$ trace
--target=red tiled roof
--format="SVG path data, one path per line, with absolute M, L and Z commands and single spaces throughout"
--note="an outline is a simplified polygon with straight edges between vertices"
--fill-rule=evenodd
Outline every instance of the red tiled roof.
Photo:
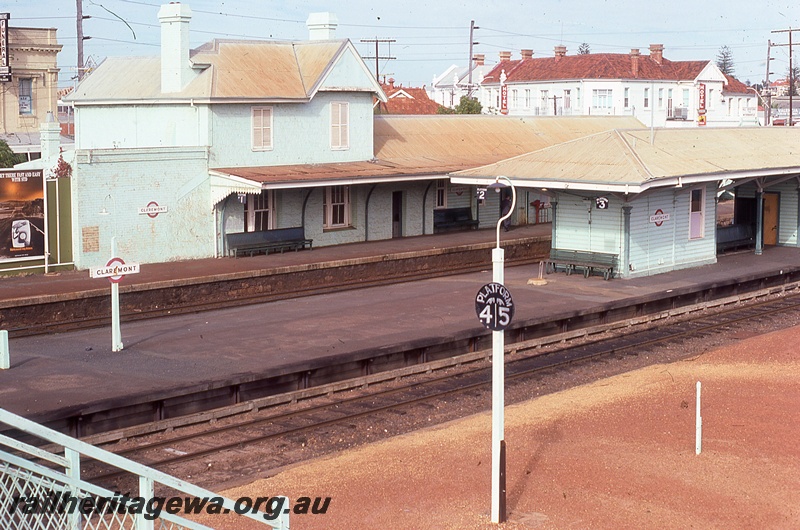
M 723 92 L 728 93 L 750 93 L 748 87 L 743 83 L 732 76 L 728 75 L 725 75 L 727 81 L 723 88 Z
M 386 103 L 380 102 L 376 113 L 383 114 L 424 115 L 429 115 L 436 114 L 440 105 L 430 99 L 425 89 L 421 88 L 399 87 L 392 84 L 383 84 L 382 87 L 388 99 Z
M 583 54 L 563 56 L 559 58 L 553 57 L 506 61 L 499 62 L 484 79 L 483 83 L 498 83 L 501 71 L 505 70 L 508 83 L 538 80 L 593 79 L 694 80 L 710 61 L 672 61 L 665 59 L 658 63 L 648 55 L 640 55 L 638 61 L 638 75 L 634 76 L 631 56 L 626 54 L 598 53 L 600 54 Z

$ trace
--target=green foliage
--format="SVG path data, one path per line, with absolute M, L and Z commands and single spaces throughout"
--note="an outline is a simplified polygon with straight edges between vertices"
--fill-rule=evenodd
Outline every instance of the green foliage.
M 728 46 L 722 46 L 720 49 L 716 59 L 716 64 L 723 73 L 727 75 L 734 75 L 735 69 L 732 56 L 732 52 Z
M 585 42 L 581 43 L 578 49 L 578 54 L 585 55 L 585 54 L 589 54 L 591 53 L 589 44 Z
M 798 90 L 797 90 L 800 78 L 800 66 L 793 66 L 791 69 L 787 67 L 786 77 L 790 84 L 789 89 L 792 96 L 798 96 Z
M 476 99 L 465 96 L 462 96 L 458 105 L 456 106 L 455 111 L 456 114 L 481 114 L 482 106 Z
M 25 158 L 21 155 L 15 154 L 8 145 L 5 141 L 0 139 L 0 167 L 4 168 L 8 168 L 12 167 L 16 164 L 24 162 Z
M 455 114 L 455 110 L 441 105 L 439 105 L 437 109 L 437 114 L 449 115 L 450 114 Z

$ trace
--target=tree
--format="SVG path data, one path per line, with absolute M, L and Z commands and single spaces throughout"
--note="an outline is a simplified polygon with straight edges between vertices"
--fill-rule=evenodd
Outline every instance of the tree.
M 474 98 L 466 96 L 461 96 L 459 104 L 453 109 L 449 109 L 445 107 L 441 107 L 437 110 L 437 114 L 481 114 L 482 110 L 482 105 Z
M 16 164 L 24 162 L 22 155 L 15 154 L 8 145 L 6 141 L 0 139 L 0 167 L 4 168 L 8 168 L 12 167 Z
M 800 78 L 800 66 L 793 66 L 791 69 L 787 67 L 786 77 L 789 84 L 789 89 L 792 96 L 798 96 L 797 86 L 798 88 L 798 81 Z
M 585 54 L 589 54 L 591 53 L 589 44 L 585 42 L 584 42 L 579 45 L 578 52 L 578 54 L 584 55 Z
M 733 76 L 735 69 L 733 62 L 732 53 L 728 46 L 722 46 L 720 49 L 716 59 L 716 64 L 723 74 Z

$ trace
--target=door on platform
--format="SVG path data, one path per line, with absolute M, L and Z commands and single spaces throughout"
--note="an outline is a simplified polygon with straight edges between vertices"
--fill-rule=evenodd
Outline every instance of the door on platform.
M 777 245 L 778 241 L 779 197 L 778 193 L 765 192 L 763 195 L 763 239 L 764 245 Z
M 397 238 L 402 237 L 402 215 L 403 195 L 403 191 L 395 191 L 392 195 L 392 237 Z

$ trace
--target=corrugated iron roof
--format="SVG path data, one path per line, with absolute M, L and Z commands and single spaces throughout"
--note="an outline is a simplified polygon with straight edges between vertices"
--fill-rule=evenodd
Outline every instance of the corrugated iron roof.
M 592 189 L 605 189 L 609 186 L 629 187 L 632 192 L 659 185 L 661 181 L 683 177 L 696 177 L 700 180 L 713 180 L 738 176 L 800 173 L 800 130 L 767 127 L 763 128 L 693 128 L 655 129 L 652 144 L 649 129 L 607 131 L 478 168 L 452 173 L 454 179 L 492 180 L 501 175 L 526 186 Z
M 443 116 L 375 116 L 374 121 L 374 160 L 331 164 L 313 164 L 281 166 L 214 168 L 215 173 L 231 175 L 262 183 L 267 187 L 324 185 L 340 182 L 375 182 L 395 178 L 438 178 L 450 172 L 483 165 L 587 135 L 617 127 L 642 127 L 641 123 L 633 117 L 543 117 L 525 118 L 477 115 Z
M 109 101 L 190 99 L 203 100 L 226 99 L 285 100 L 305 100 L 311 97 L 327 72 L 346 48 L 353 46 L 347 40 L 294 42 L 241 40 L 215 40 L 201 46 L 189 53 L 197 75 L 180 93 L 161 94 L 161 57 L 126 57 L 108 58 L 80 83 L 75 91 L 67 99 L 76 103 Z

